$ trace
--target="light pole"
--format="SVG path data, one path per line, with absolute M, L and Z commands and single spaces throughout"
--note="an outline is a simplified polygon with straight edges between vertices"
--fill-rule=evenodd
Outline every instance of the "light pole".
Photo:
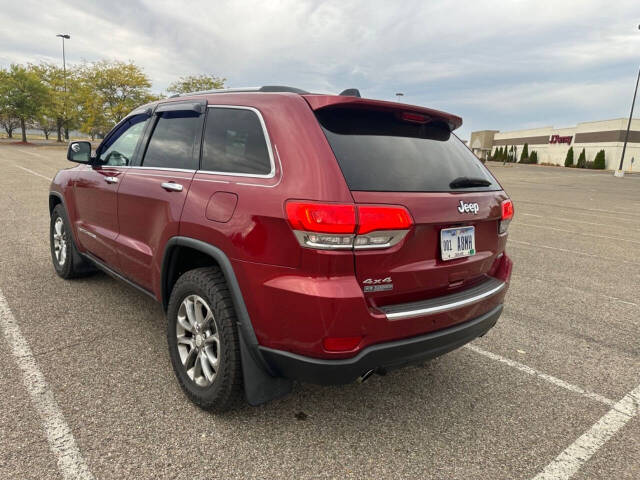
M 400 92 L 398 92 L 394 94 L 397 98 L 398 103 L 400 101 L 400 97 L 403 97 L 404 95 L 404 93 Z
M 57 34 L 56 37 L 60 37 L 62 40 L 63 62 L 64 87 L 64 116 L 63 123 L 64 121 L 65 139 L 69 140 L 68 128 L 67 119 L 67 89 L 66 66 L 65 49 L 65 45 L 64 41 L 70 39 L 70 34 Z
M 639 82 L 640 84 L 640 68 L 638 69 L 638 75 L 634 92 L 631 108 L 630 114 L 626 131 L 624 144 L 620 162 L 619 168 L 614 174 L 614 176 L 619 177 L 624 177 L 623 163 L 627 145 L 628 139 L 632 118 L 636 98 L 638 87 Z M 638 29 L 640 29 L 640 25 L 638 25 Z

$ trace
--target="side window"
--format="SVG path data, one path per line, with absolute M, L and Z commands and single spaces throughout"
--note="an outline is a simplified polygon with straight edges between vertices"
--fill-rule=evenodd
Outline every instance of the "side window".
M 199 113 L 192 111 L 167 111 L 160 114 L 150 139 L 143 161 L 142 166 L 149 167 L 168 168 L 197 169 L 198 159 L 194 152 L 195 141 L 200 123 Z
M 261 121 L 257 114 L 252 110 L 236 108 L 218 108 L 214 107 L 208 109 L 208 113 L 203 141 L 201 169 L 214 172 L 224 172 L 240 174 L 268 175 L 272 169 L 270 157 Z
M 146 121 L 149 117 L 145 115 L 139 115 L 132 118 L 119 127 L 118 131 L 108 139 L 107 143 L 104 145 L 99 157 L 100 163 L 104 165 L 115 166 L 125 166 L 129 165 L 134 154 L 137 145 L 146 125 Z

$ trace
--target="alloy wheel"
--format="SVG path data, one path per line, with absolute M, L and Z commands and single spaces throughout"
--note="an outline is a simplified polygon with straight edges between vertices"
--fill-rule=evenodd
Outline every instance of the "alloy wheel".
M 177 346 L 180 359 L 185 370 L 190 379 L 200 387 L 207 387 L 212 384 L 219 370 L 220 364 L 220 340 L 219 333 L 215 319 L 210 307 L 204 299 L 197 295 L 188 295 L 182 302 L 178 311 L 176 328 Z
M 58 217 L 54 224 L 53 240 L 54 244 L 54 253 L 59 266 L 63 266 L 65 264 L 67 256 L 67 245 L 65 228 L 64 223 L 62 217 Z

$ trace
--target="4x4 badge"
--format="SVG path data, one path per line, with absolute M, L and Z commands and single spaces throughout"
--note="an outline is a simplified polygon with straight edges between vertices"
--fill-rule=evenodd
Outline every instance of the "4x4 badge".
M 461 213 L 472 213 L 475 215 L 479 212 L 479 207 L 478 203 L 466 203 L 463 201 L 459 201 L 460 205 L 456 209 Z
M 386 291 L 393 290 L 393 285 L 391 277 L 384 278 L 375 278 L 377 279 L 369 278 L 365 279 L 362 283 L 365 285 L 363 289 L 364 292 L 371 292 Z

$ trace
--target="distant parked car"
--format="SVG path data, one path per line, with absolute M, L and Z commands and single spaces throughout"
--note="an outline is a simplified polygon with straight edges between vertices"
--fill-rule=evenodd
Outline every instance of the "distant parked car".
M 258 404 L 289 392 L 292 380 L 329 384 L 347 383 L 392 368 L 444 354 L 487 332 L 500 316 L 513 264 L 504 250 L 514 205 L 496 180 L 452 131 L 462 123 L 460 117 L 423 107 L 359 98 L 352 90 L 349 95 L 317 95 L 286 87 L 264 87 L 257 89 L 211 92 L 165 99 L 136 109 L 108 134 L 93 154 L 89 142 L 71 142 L 67 158 L 80 165 L 57 173 L 50 190 L 51 252 L 55 271 L 66 280 L 98 268 L 126 282 L 160 302 L 167 315 L 169 352 L 178 381 L 190 399 L 203 408 L 223 410 L 237 403 L 244 393 L 250 404 Z

